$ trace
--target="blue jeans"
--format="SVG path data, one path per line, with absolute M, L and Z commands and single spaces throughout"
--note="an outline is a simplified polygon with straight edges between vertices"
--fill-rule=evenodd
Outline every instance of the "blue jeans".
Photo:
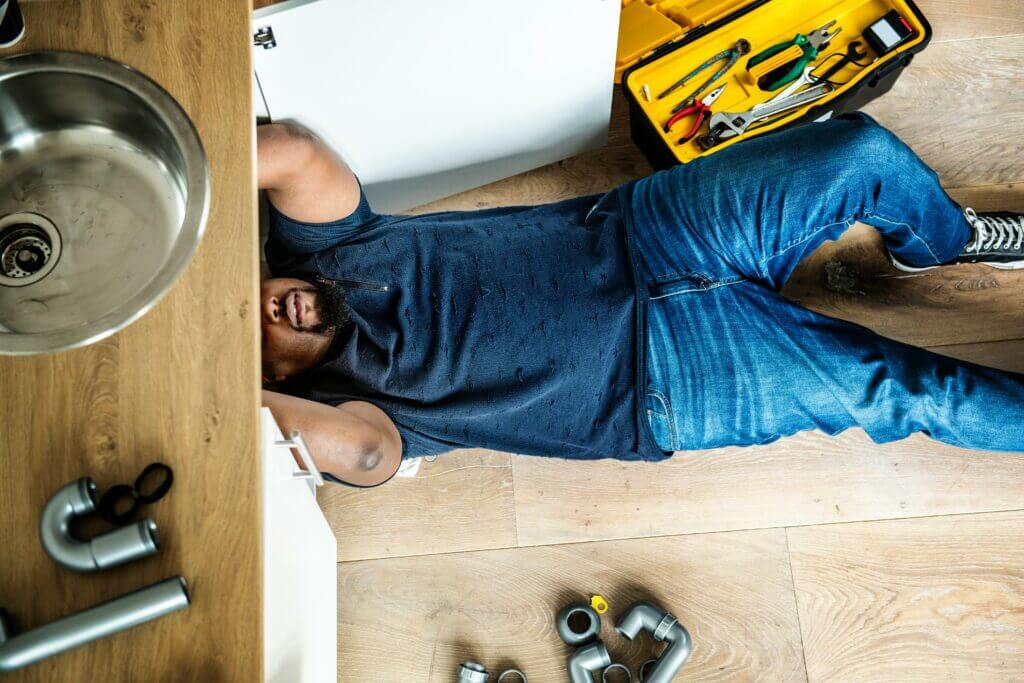
M 960 208 L 943 192 L 936 175 L 905 144 L 865 115 L 857 114 L 762 137 L 638 181 L 633 192 L 634 233 L 641 274 L 649 284 L 647 412 L 659 447 L 669 451 L 767 443 L 799 431 L 816 428 L 832 435 L 858 425 L 877 443 L 894 441 L 920 431 L 946 443 L 977 449 L 1024 451 L 1024 376 L 958 361 L 881 337 L 864 328 L 813 312 L 786 300 L 779 291 L 802 258 L 858 221 L 879 229 L 892 253 L 907 264 L 927 267 L 954 259 L 969 240 L 970 230 Z

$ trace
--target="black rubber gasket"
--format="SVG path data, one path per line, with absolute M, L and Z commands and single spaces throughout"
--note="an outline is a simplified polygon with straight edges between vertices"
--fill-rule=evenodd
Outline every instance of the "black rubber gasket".
M 174 478 L 172 468 L 163 463 L 155 462 L 147 466 L 136 479 L 134 485 L 134 493 L 137 500 L 142 503 L 147 504 L 155 503 L 166 495 L 172 486 Z M 163 473 L 163 480 L 148 494 L 143 494 L 143 487 L 158 474 L 155 473 Z
M 139 506 L 139 499 L 134 488 L 126 484 L 119 484 L 113 486 L 106 491 L 100 500 L 98 506 L 98 512 L 103 519 L 112 525 L 119 526 L 131 520 Z M 131 506 L 126 512 L 118 513 L 117 508 L 118 503 L 125 498 L 131 499 Z

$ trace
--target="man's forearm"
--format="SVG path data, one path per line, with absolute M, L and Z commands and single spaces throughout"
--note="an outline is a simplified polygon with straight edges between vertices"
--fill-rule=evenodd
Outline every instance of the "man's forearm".
M 287 433 L 294 429 L 302 433 L 317 467 L 348 483 L 364 486 L 379 484 L 394 473 L 401 461 L 401 441 L 393 427 L 389 430 L 377 418 L 378 409 L 362 402 L 352 402 L 333 407 L 278 393 L 264 390 L 262 403 L 270 408 L 280 427 Z

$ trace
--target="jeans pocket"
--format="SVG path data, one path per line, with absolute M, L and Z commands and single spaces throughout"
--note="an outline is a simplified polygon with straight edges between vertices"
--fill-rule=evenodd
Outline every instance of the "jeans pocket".
M 675 420 L 668 397 L 656 390 L 650 389 L 646 394 L 646 412 L 656 444 L 664 451 L 679 451 L 679 443 Z

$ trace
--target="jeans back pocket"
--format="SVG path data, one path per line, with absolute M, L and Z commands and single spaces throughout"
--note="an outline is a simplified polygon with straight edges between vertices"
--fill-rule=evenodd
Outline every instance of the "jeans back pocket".
M 671 405 L 667 396 L 657 390 L 649 389 L 646 395 L 645 405 L 647 417 L 651 427 L 655 441 L 662 450 L 669 451 L 678 451 L 679 443 L 674 413 L 672 412 Z

